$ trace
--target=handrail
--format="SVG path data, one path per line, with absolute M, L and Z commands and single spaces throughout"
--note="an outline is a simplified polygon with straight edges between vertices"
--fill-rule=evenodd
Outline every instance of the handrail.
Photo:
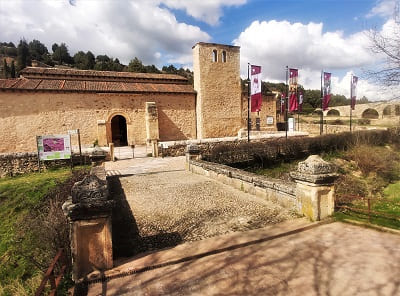
M 50 290 L 50 295 L 56 295 L 56 291 L 58 286 L 60 283 L 65 271 L 66 267 L 67 267 L 65 263 L 62 266 L 59 274 L 55 279 L 54 270 L 55 266 L 60 259 L 60 261 L 65 258 L 64 257 L 64 253 L 63 249 L 59 249 L 58 253 L 56 255 L 49 266 L 42 280 L 40 285 L 36 291 L 35 296 L 40 296 L 42 295 L 48 281 L 50 281 L 51 291 Z

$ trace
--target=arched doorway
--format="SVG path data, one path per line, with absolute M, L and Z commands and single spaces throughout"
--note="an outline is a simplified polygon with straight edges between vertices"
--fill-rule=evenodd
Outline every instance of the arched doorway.
M 126 146 L 128 145 L 127 136 L 127 123 L 125 117 L 121 116 L 122 115 L 117 115 L 112 118 L 111 123 L 111 129 L 112 141 L 116 147 L 122 146 Z

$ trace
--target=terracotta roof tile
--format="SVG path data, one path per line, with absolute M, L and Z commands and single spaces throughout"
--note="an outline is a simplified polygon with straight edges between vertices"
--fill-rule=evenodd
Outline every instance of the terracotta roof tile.
M 17 79 L 0 79 L 0 90 L 23 90 L 58 91 L 73 91 L 96 92 L 102 92 L 131 93 L 133 92 L 138 93 L 194 93 L 193 86 L 189 84 L 171 83 L 151 83 L 125 82 L 103 81 L 68 80 L 58 79 L 35 79 L 19 78 Z
M 20 72 L 23 77 L 30 78 L 57 79 L 56 77 L 62 76 L 66 76 L 72 78 L 82 78 L 80 79 L 89 78 L 92 80 L 97 78 L 103 80 L 109 78 L 113 80 L 155 80 L 172 81 L 187 82 L 187 78 L 179 75 L 171 74 L 143 73 L 124 72 L 104 71 L 87 70 L 69 69 L 51 68 L 31 67 L 27 67 Z

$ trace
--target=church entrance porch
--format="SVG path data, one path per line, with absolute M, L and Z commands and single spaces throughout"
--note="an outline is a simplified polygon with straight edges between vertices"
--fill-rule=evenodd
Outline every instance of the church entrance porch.
M 126 146 L 128 145 L 127 134 L 127 123 L 125 118 L 121 115 L 117 115 L 112 118 L 111 123 L 111 137 L 113 144 L 114 142 L 115 147 Z

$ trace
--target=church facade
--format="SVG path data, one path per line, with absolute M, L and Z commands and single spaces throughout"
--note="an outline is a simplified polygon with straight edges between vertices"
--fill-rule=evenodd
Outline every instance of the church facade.
M 193 48 L 194 87 L 188 83 L 187 79 L 178 75 L 119 72 L 50 68 L 29 67 L 20 72 L 20 79 L 0 79 L 0 153 L 23 152 L 31 152 L 36 150 L 36 135 L 65 134 L 70 130 L 80 129 L 82 145 L 91 147 L 94 143 L 104 146 L 113 143 L 118 146 L 147 143 L 151 140 L 166 141 L 233 136 L 237 135 L 239 130 L 246 126 L 247 98 L 242 95 L 240 77 L 240 47 L 208 43 L 197 43 Z M 275 97 L 267 98 L 262 111 L 263 116 L 276 117 L 276 108 Z

